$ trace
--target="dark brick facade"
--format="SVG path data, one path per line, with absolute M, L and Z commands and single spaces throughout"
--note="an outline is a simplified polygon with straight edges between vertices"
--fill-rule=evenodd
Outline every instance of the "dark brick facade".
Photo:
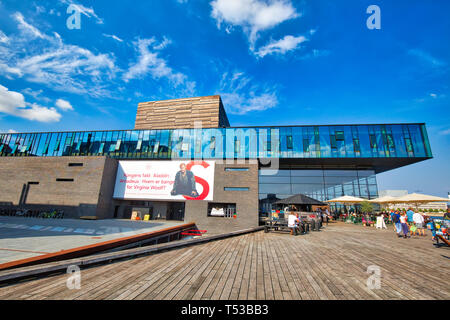
M 84 216 L 94 216 L 100 219 L 113 219 L 116 210 L 117 218 L 125 218 L 124 212 L 127 206 L 140 206 L 129 200 L 113 200 L 113 195 L 118 164 L 117 160 L 105 157 L 78 157 L 20 157 L 0 158 L 0 207 L 40 210 L 60 209 L 64 210 L 65 218 L 78 218 Z M 213 203 L 230 203 L 236 205 L 237 218 L 214 217 L 208 216 L 208 201 L 185 201 L 185 222 L 195 222 L 200 229 L 206 229 L 210 233 L 218 233 L 239 230 L 258 226 L 258 161 L 242 161 L 238 163 L 232 160 L 230 164 L 216 162 L 214 182 L 214 192 Z M 161 215 L 165 218 L 168 205 L 167 201 L 150 201 L 155 210 L 161 211 Z M 224 191 L 230 187 L 248 188 L 248 191 Z M 225 168 L 248 168 L 248 171 L 226 171 Z
M 204 201 L 186 201 L 185 214 L 185 221 L 194 221 L 200 229 L 204 229 L 211 233 L 219 233 L 240 230 L 258 226 L 258 161 L 247 161 L 244 163 L 237 163 L 233 160 L 230 164 L 224 163 L 222 164 L 216 163 L 215 171 L 213 203 L 231 203 L 236 204 L 236 208 L 237 218 L 211 217 L 207 217 L 208 206 L 208 202 Z M 224 188 L 235 187 L 241 188 L 249 187 L 248 191 L 225 191 Z M 225 171 L 225 168 L 248 168 L 248 171 Z
M 63 209 L 66 218 L 77 218 L 83 216 L 96 216 L 100 218 L 112 217 L 110 208 L 112 195 L 117 167 L 117 160 L 105 157 L 38 157 L 7 158 L 1 157 L 0 162 L 0 203 L 16 207 L 47 210 L 52 209 Z

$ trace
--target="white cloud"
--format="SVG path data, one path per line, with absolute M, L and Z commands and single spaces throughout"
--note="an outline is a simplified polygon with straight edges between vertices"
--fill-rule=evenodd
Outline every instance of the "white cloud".
M 48 97 L 42 96 L 43 91 L 42 89 L 38 90 L 35 91 L 30 88 L 25 88 L 27 89 L 22 90 L 22 94 L 23 93 L 34 98 L 36 100 L 41 100 L 47 102 L 47 103 L 51 101 Z
M 261 111 L 276 107 L 278 104 L 278 100 L 275 88 L 270 88 L 256 84 L 251 77 L 247 77 L 244 72 L 235 71 L 231 74 L 227 72 L 224 74 L 221 81 L 219 90 L 225 107 L 230 114 L 237 114 L 242 115 L 250 112 Z
M 29 35 L 33 38 L 39 38 L 44 39 L 48 38 L 47 36 L 42 33 L 38 29 L 26 22 L 23 16 L 20 12 L 15 12 L 17 13 L 13 14 L 13 18 L 18 22 L 18 27 L 25 33 Z
M 116 68 L 112 59 L 108 54 L 95 54 L 88 50 L 77 46 L 63 44 L 60 46 L 54 46 L 52 51 L 47 50 L 39 54 L 21 59 L 17 62 L 17 66 L 26 77 L 28 81 L 50 85 L 57 90 L 76 93 L 88 93 L 94 96 L 98 96 L 105 92 L 98 87 L 87 85 L 86 81 L 89 80 L 97 83 L 101 78 L 105 78 L 111 79 L 114 75 Z M 79 77 L 75 80 L 76 75 L 84 78 Z
M 35 6 L 36 13 L 40 14 L 41 13 L 45 13 L 46 11 L 45 7 L 34 4 Z
M 164 35 L 163 37 L 163 41 L 161 41 L 161 43 L 157 45 L 154 45 L 153 48 L 155 50 L 162 50 L 172 43 L 172 41 L 166 37 Z
M 29 120 L 43 122 L 57 122 L 61 119 L 62 115 L 57 112 L 55 108 L 51 108 L 43 107 L 33 103 L 34 104 L 29 104 L 30 108 L 25 109 L 21 110 L 21 112 L 18 116 L 25 118 Z
M 36 99 L 38 99 L 38 98 L 43 92 L 43 90 L 42 89 L 34 91 L 30 88 L 25 88 L 27 89 L 22 90 L 23 93 L 33 97 Z
M 223 23 L 227 23 L 226 31 L 230 32 L 232 26 L 240 26 L 248 36 L 251 50 L 254 50 L 254 45 L 258 37 L 258 32 L 270 29 L 280 24 L 285 21 L 296 18 L 300 15 L 293 6 L 289 0 L 272 0 L 268 1 L 258 0 L 215 0 L 210 3 L 212 7 L 211 15 L 217 22 L 218 29 Z
M 409 49 L 408 54 L 412 55 L 420 59 L 422 62 L 426 63 L 431 66 L 436 68 L 446 66 L 446 62 L 445 62 L 434 57 L 430 54 L 420 49 Z
M 62 99 L 58 99 L 55 105 L 62 110 L 65 111 L 73 110 L 73 108 L 71 104 L 67 101 Z
M 450 135 L 450 128 L 448 129 L 446 129 L 439 132 L 440 135 Z
M 15 67 L 11 67 L 9 66 L 5 63 L 0 61 L 0 74 L 2 74 L 6 76 L 7 78 L 12 79 L 11 75 L 22 77 L 22 72 L 19 68 Z M 0 58 L 1 60 L 1 56 Z
M 299 57 L 301 59 L 310 59 L 327 56 L 331 54 L 332 53 L 328 50 L 314 49 L 312 51 L 304 55 Z
M 123 40 L 115 35 L 103 34 L 103 36 L 108 37 L 120 42 L 123 42 Z
M 420 98 L 417 98 L 413 100 L 416 103 L 421 103 L 419 104 L 428 103 L 432 103 L 440 101 L 442 99 L 444 99 L 448 96 L 445 94 L 429 93 L 429 94 Z
M 167 65 L 167 61 L 159 56 L 159 50 L 166 46 L 162 44 L 167 40 L 165 40 L 158 45 L 153 37 L 149 39 L 139 39 L 133 43 L 138 54 L 138 60 L 133 64 L 131 64 L 127 72 L 123 76 L 123 80 L 127 82 L 132 79 L 141 79 L 150 74 L 155 79 L 166 78 L 176 86 L 182 84 L 186 81 L 187 77 L 183 74 L 175 71 Z
M 86 7 L 72 0 L 60 0 L 61 3 L 68 5 L 72 5 L 76 6 L 79 12 L 89 18 L 93 18 L 95 19 L 97 24 L 103 24 L 104 22 L 102 18 L 101 18 L 97 15 L 92 7 Z
M 0 133 L 8 133 L 12 134 L 17 133 L 19 132 L 13 129 L 8 129 L 7 131 L 3 130 L 0 129 Z
M 13 91 L 9 91 L 5 86 L 0 85 L 0 112 L 19 117 L 34 121 L 45 122 L 56 122 L 60 120 L 61 116 L 55 108 L 49 108 L 40 106 L 34 103 L 32 104 L 26 102 L 24 97 L 21 93 Z
M 20 93 L 12 91 L 9 91 L 8 88 L 4 87 L 5 86 L 0 85 L 0 111 L 4 113 L 10 114 L 14 114 L 15 113 L 17 109 L 24 108 L 26 107 L 25 103 L 25 99 L 23 95 Z
M 0 43 L 5 43 L 9 42 L 9 38 L 0 30 Z
M 18 23 L 20 34 L 16 36 L 10 36 L 8 46 L 0 46 L 0 73 L 8 77 L 24 77 L 27 81 L 44 84 L 55 90 L 81 94 L 88 94 L 95 97 L 113 95 L 106 88 L 119 69 L 115 65 L 113 54 L 96 54 L 84 48 L 73 45 L 65 44 L 55 31 L 51 37 L 25 21 L 22 14 L 17 13 L 12 16 Z
M 115 94 L 118 86 L 132 79 L 143 79 L 149 77 L 155 80 L 162 80 L 161 86 L 170 85 L 171 89 L 170 94 L 185 95 L 194 95 L 196 83 L 188 80 L 187 76 L 171 67 L 162 52 L 172 41 L 165 37 L 159 42 L 154 39 L 140 39 L 132 43 L 137 54 L 135 58 L 129 58 L 131 62 L 125 70 L 118 67 L 113 53 L 107 53 L 95 52 L 79 46 L 65 43 L 59 34 L 55 32 L 44 32 L 29 23 L 19 12 L 13 15 L 19 30 L 9 36 L 8 44 L 0 43 L 0 74 L 10 79 L 21 78 L 26 81 L 44 85 L 53 90 L 77 94 L 88 95 L 95 98 L 120 98 Z M 123 40 L 113 35 L 106 35 L 118 41 Z M 33 96 L 33 91 L 23 93 Z M 168 90 L 160 86 L 159 91 Z
M 272 41 L 266 45 L 260 48 L 255 54 L 261 58 L 269 54 L 276 54 L 274 53 L 284 54 L 289 51 L 294 50 L 302 43 L 309 40 L 306 37 L 302 36 L 295 37 L 291 35 L 288 35 L 281 39 L 276 41 Z
M 52 9 L 49 10 L 49 14 L 52 15 L 57 15 L 59 17 L 61 15 L 60 11 L 58 11 L 52 8 Z

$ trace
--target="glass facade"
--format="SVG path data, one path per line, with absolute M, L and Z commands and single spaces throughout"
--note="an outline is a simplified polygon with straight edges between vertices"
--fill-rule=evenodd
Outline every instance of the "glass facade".
M 375 174 L 378 166 L 382 166 L 382 171 L 430 158 L 432 154 L 424 124 L 382 124 L 374 125 L 285 126 L 281 127 L 238 127 L 195 129 L 93 131 L 33 133 L 0 133 L 0 157 L 107 156 L 118 159 L 156 159 L 160 160 L 181 159 L 255 159 L 275 158 L 280 159 L 280 170 L 268 174 L 264 174 L 264 165 L 259 168 L 259 207 L 262 214 L 269 211 L 273 202 L 300 193 L 322 201 L 345 195 L 372 199 L 378 196 L 377 184 Z M 227 167 L 225 171 L 245 171 L 249 168 L 235 168 Z M 224 188 L 241 192 L 249 189 L 243 185 L 242 188 Z
M 259 172 L 259 189 L 260 211 L 267 214 L 271 209 L 271 203 L 279 199 L 287 198 L 296 194 L 304 194 L 320 201 L 323 201 L 342 196 L 347 195 L 370 199 L 378 197 L 376 177 L 374 170 L 342 169 L 284 169 L 280 170 L 274 175 L 265 175 L 261 169 Z
M 309 126 L 228 128 L 196 129 L 105 131 L 0 134 L 0 156 L 101 156 L 105 155 L 120 159 L 238 159 L 275 158 L 285 159 L 294 158 L 431 158 L 432 154 L 424 124 L 386 124 L 378 125 Z

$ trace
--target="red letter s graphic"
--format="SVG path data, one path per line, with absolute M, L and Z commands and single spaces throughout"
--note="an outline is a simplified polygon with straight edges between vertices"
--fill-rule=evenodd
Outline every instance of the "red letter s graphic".
M 202 178 L 195 176 L 195 181 L 201 185 L 202 185 L 203 189 L 202 193 L 197 197 L 191 197 L 183 195 L 184 198 L 188 200 L 203 200 L 208 196 L 210 187 L 209 186 L 208 182 Z M 187 170 L 191 170 L 192 166 L 199 165 L 205 168 L 209 167 L 208 163 L 204 161 L 192 161 L 187 164 L 186 169 Z

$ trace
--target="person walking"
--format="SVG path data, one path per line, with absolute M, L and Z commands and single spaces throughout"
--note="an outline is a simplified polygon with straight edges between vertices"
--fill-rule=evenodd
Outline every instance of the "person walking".
M 401 228 L 403 233 L 403 237 L 405 238 L 410 237 L 409 232 L 409 227 L 407 221 L 407 216 L 405 212 L 402 212 L 401 216 L 400 217 Z
M 426 226 L 427 225 L 430 230 L 432 234 L 432 241 L 436 241 L 436 227 L 433 219 L 428 217 L 427 218 L 425 221 Z
M 327 225 L 328 227 L 329 218 L 330 220 L 331 216 L 328 210 L 328 207 L 325 211 L 326 226 Z
M 416 212 L 413 215 L 413 220 L 418 232 L 420 236 L 425 236 L 424 222 L 424 218 L 423 217 L 420 213 Z M 414 234 L 415 236 L 415 231 Z
M 389 221 L 393 224 L 394 228 L 394 232 L 396 231 L 395 224 L 393 218 L 393 214 L 394 216 L 395 212 L 392 208 L 389 213 Z
M 448 208 L 446 213 L 444 214 L 443 219 L 446 220 L 450 220 L 450 208 Z
M 411 207 L 410 207 L 406 213 L 407 217 L 407 222 L 410 227 L 413 226 L 414 226 L 414 222 L 413 218 L 414 212 Z
M 402 237 L 401 234 L 402 230 L 402 226 L 400 220 L 400 215 L 398 211 L 395 211 L 392 216 L 392 220 L 394 224 L 394 230 L 396 233 L 398 237 Z

